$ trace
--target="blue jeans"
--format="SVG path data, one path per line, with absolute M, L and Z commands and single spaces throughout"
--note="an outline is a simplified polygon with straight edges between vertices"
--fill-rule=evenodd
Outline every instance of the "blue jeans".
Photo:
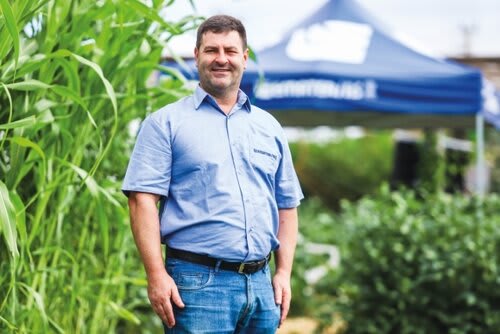
M 261 271 L 247 275 L 231 271 L 221 270 L 176 259 L 167 259 L 167 271 L 176 283 L 185 306 L 182 310 L 174 305 L 174 312 L 176 324 L 171 330 L 165 326 L 165 333 L 256 333 L 263 334 L 276 332 L 279 323 L 280 313 L 280 307 L 275 303 L 269 266 L 265 266 Z

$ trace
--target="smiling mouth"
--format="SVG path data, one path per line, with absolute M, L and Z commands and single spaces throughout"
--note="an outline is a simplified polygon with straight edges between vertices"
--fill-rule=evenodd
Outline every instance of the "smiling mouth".
M 218 68 L 220 69 L 212 69 L 211 72 L 213 76 L 217 78 L 217 77 L 224 78 L 228 76 L 231 72 L 231 70 L 229 69 L 222 69 Z

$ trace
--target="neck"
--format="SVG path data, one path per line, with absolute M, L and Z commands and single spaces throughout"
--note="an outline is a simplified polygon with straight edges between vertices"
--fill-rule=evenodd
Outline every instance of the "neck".
M 214 98 L 218 105 L 226 115 L 229 114 L 229 113 L 237 102 L 238 96 L 238 90 L 234 91 L 228 91 L 226 90 L 222 92 L 215 92 L 213 91 L 211 92 L 205 89 L 210 95 Z
M 226 97 L 222 98 L 214 97 L 217 103 L 222 110 L 226 115 L 230 112 L 236 103 L 237 102 L 237 98 L 236 96 L 234 97 Z

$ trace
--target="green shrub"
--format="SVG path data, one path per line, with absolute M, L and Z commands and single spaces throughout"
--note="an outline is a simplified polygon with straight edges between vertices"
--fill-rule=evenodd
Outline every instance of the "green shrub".
M 340 218 L 347 224 L 350 232 L 342 257 L 342 288 L 337 291 L 342 298 L 338 299 L 345 308 L 343 315 L 348 324 L 348 333 L 402 333 L 442 334 L 477 333 L 500 333 L 500 215 L 500 197 L 492 196 L 482 199 L 458 195 L 454 196 L 439 194 L 418 199 L 411 193 L 389 193 L 386 189 L 379 197 L 365 198 L 355 204 L 345 204 Z
M 318 198 L 309 198 L 299 206 L 299 215 L 300 219 L 299 228 L 299 239 L 296 251 L 292 275 L 292 291 L 293 299 L 290 312 L 290 316 L 302 316 L 319 317 L 324 305 L 331 305 L 331 300 L 325 303 L 325 300 L 331 299 L 331 294 L 329 289 L 325 289 L 325 282 L 330 282 L 336 275 L 335 269 L 328 264 L 330 259 L 329 254 L 324 252 L 311 252 L 311 245 L 327 245 L 331 246 L 338 245 L 341 241 L 345 239 L 345 229 L 343 224 L 338 223 L 335 219 L 334 213 L 324 206 Z M 325 269 L 324 276 L 317 281 L 312 282 L 307 280 L 307 276 L 310 271 L 321 267 Z M 331 309 L 327 307 L 326 315 L 331 316 Z
M 392 166 L 392 160 L 393 142 L 391 134 L 387 132 L 380 133 L 370 133 L 364 137 L 356 139 L 343 139 L 339 141 L 325 144 L 300 142 L 290 144 L 297 172 L 304 192 L 309 196 L 319 197 L 327 206 L 333 209 L 338 209 L 341 199 L 355 200 L 367 194 L 374 193 L 383 183 L 388 181 Z

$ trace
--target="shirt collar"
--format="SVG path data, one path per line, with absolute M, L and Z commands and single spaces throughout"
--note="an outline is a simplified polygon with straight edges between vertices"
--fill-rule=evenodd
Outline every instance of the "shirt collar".
M 199 85 L 197 85 L 194 94 L 193 94 L 195 109 L 198 109 L 205 99 L 209 98 L 214 99 Z M 237 102 L 237 107 L 240 109 L 244 109 L 248 112 L 252 111 L 251 110 L 251 106 L 250 101 L 247 95 L 240 89 L 239 88 Z

